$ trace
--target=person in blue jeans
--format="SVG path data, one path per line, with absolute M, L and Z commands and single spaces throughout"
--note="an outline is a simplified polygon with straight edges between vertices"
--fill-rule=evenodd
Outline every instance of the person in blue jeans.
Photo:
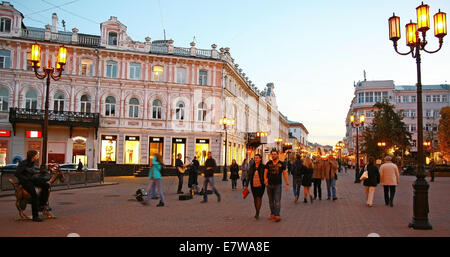
M 149 175 L 148 176 L 150 180 L 150 182 L 147 189 L 147 195 L 146 199 L 142 203 L 143 205 L 147 205 L 151 197 L 150 191 L 152 187 L 156 186 L 156 188 L 160 196 L 160 201 L 157 206 L 158 207 L 164 206 L 164 195 L 161 188 L 162 170 L 163 164 L 162 159 L 160 155 L 156 154 L 151 160 Z
M 281 207 L 282 183 L 282 174 L 286 183 L 286 190 L 289 191 L 289 181 L 288 174 L 286 168 L 286 164 L 279 160 L 278 151 L 275 149 L 271 149 L 271 160 L 266 165 L 264 175 L 264 182 L 266 186 L 269 200 L 269 204 L 271 212 L 269 220 L 273 220 L 278 223 L 281 219 L 280 215 Z
M 212 156 L 211 152 L 208 152 L 207 159 L 205 163 L 205 172 L 204 176 L 205 176 L 203 188 L 204 192 L 203 197 L 203 201 L 202 199 L 201 203 L 206 203 L 208 200 L 207 187 L 209 183 L 210 183 L 214 192 L 217 196 L 218 203 L 222 200 L 220 194 L 216 188 L 214 184 L 214 170 L 217 166 L 215 161 L 212 157 Z
M 336 190 L 335 186 L 336 184 L 337 176 L 338 164 L 336 160 L 335 161 L 332 155 L 328 156 L 328 160 L 324 164 L 324 169 L 325 177 L 327 188 L 327 196 L 328 196 L 327 200 L 331 200 L 331 196 L 333 197 L 333 201 L 337 200 Z

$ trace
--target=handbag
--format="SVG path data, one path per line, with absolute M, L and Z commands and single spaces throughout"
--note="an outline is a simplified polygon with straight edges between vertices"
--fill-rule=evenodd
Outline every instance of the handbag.
M 361 181 L 368 179 L 368 175 L 367 166 L 366 166 L 363 173 L 360 178 Z
M 248 187 L 247 187 L 243 190 L 242 195 L 244 199 L 248 196 L 249 192 Z

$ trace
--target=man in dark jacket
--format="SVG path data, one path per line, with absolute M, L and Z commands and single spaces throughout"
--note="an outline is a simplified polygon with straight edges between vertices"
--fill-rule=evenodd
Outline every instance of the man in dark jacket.
M 300 192 L 300 190 L 302 182 L 302 175 L 304 166 L 302 161 L 300 155 L 297 155 L 294 163 L 292 168 L 293 182 L 293 190 L 295 198 L 294 202 L 296 203 L 298 200 Z
M 203 197 L 203 201 L 200 202 L 202 203 L 206 203 L 208 199 L 207 193 L 207 189 L 208 183 L 211 183 L 212 188 L 214 192 L 217 196 L 218 201 L 220 202 L 221 198 L 220 194 L 216 188 L 214 184 L 214 171 L 217 167 L 216 162 L 212 157 L 212 156 L 211 152 L 208 152 L 208 158 L 205 163 L 205 176 L 203 188 L 204 192 Z
M 182 158 L 182 154 L 180 153 L 178 153 L 177 158 L 175 161 L 175 166 L 177 170 L 177 174 L 179 182 L 178 185 L 177 194 L 183 194 L 182 189 L 183 183 L 183 179 L 184 173 L 186 169 L 183 163 Z
M 15 175 L 18 178 L 19 182 L 27 192 L 31 195 L 32 199 L 32 211 L 33 221 L 39 222 L 42 221 L 39 217 L 38 214 L 40 208 L 44 208 L 48 201 L 49 193 L 49 185 L 44 178 L 33 176 L 36 174 L 35 169 L 35 164 L 38 159 L 39 161 L 39 154 L 36 150 L 31 150 L 27 152 L 27 159 L 23 161 L 19 164 L 17 169 Z M 41 188 L 40 198 L 36 192 L 35 187 Z

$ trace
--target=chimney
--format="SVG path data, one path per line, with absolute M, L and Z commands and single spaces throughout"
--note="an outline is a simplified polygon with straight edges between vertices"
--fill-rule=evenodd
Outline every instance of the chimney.
M 58 17 L 56 13 L 53 13 L 52 16 L 52 23 L 51 32 L 53 33 L 57 33 L 58 31 Z

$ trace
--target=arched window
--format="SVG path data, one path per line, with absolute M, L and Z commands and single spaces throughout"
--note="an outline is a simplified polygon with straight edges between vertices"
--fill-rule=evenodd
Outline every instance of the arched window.
M 9 110 L 8 109 L 9 91 L 5 88 L 0 88 L 0 110 L 5 111 Z
M 108 45 L 117 45 L 117 33 L 115 32 L 110 32 L 108 35 Z
M 114 117 L 115 115 L 116 103 L 116 99 L 112 96 L 108 96 L 105 101 L 105 116 L 110 116 Z
M 57 92 L 54 96 L 54 106 L 53 110 L 56 112 L 62 112 L 64 111 L 65 101 L 65 97 L 64 93 L 60 92 Z
M 81 97 L 81 105 L 80 112 L 86 113 L 90 113 L 91 111 L 91 99 L 89 95 L 84 95 L 82 96 Z
M 164 68 L 161 66 L 154 66 L 153 69 L 153 81 L 159 82 L 163 82 L 164 78 Z
M 202 102 L 198 104 L 198 121 L 205 121 L 206 119 L 206 114 L 207 110 L 206 109 L 206 104 L 205 104 Z
M 152 118 L 155 119 L 162 119 L 162 104 L 160 100 L 157 99 L 153 101 L 152 106 Z
M 25 96 L 25 108 L 28 110 L 36 110 L 37 108 L 37 93 L 35 90 L 31 89 L 29 90 L 28 90 Z
M 185 106 L 184 102 L 180 101 L 176 104 L 176 120 L 184 120 L 185 111 L 184 110 Z
M 139 116 L 139 100 L 135 98 L 131 98 L 129 102 L 129 117 L 132 118 L 138 118 Z

